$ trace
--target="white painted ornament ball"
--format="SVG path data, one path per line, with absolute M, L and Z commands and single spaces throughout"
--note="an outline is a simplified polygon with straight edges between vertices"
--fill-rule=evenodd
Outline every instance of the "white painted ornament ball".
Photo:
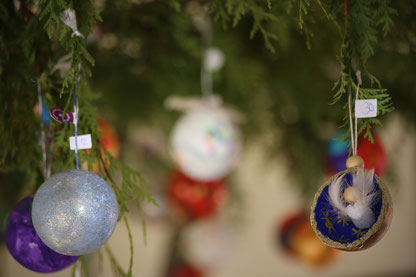
M 38 235 L 47 246 L 58 253 L 70 256 L 77 256 L 87 254 L 93 252 L 102 246 L 111 236 L 116 226 L 118 218 L 118 203 L 115 195 L 112 189 L 104 179 L 97 175 L 88 171 L 77 169 L 72 169 L 59 172 L 48 178 L 41 186 L 35 194 L 32 207 L 32 219 L 34 227 Z
M 188 176 L 196 180 L 205 181 L 217 180 L 226 176 L 231 169 L 235 161 L 239 148 L 239 134 L 237 129 L 231 121 L 228 115 L 220 109 L 216 108 L 201 108 L 190 111 L 180 118 L 174 127 L 171 139 L 171 150 L 174 161 L 181 170 Z

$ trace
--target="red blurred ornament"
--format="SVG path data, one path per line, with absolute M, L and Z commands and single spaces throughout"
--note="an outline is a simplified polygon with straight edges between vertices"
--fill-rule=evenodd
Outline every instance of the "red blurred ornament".
M 364 162 L 364 168 L 369 170 L 374 168 L 376 175 L 381 176 L 385 173 L 387 166 L 387 157 L 386 152 L 384 146 L 382 142 L 378 136 L 374 135 L 374 145 L 368 139 L 361 137 L 358 143 L 357 151 L 359 156 L 363 158 Z
M 172 176 L 168 184 L 168 193 L 169 197 L 179 212 L 192 219 L 199 218 L 206 218 L 214 215 L 219 208 L 225 201 L 227 197 L 227 190 L 224 180 L 210 181 L 205 182 L 193 180 L 181 172 L 177 170 Z
M 97 119 L 97 123 L 99 124 L 101 136 L 98 140 L 105 150 L 109 152 L 113 157 L 118 158 L 119 158 L 120 154 L 120 145 L 119 138 L 114 128 L 106 121 L 99 119 Z
M 310 224 L 309 217 L 305 212 L 301 211 L 287 217 L 279 227 L 279 240 L 286 252 L 306 263 L 315 266 L 323 266 L 332 262 L 336 255 L 337 250 L 323 244 L 315 234 Z
M 358 144 L 357 150 L 358 156 L 362 157 L 364 161 L 364 168 L 370 170 L 374 168 L 376 175 L 381 176 L 385 173 L 387 166 L 387 156 L 384 145 L 379 137 L 373 134 L 374 140 L 374 145 L 367 139 L 363 137 L 360 137 Z M 349 149 L 344 147 L 341 143 L 337 152 L 335 153 L 328 152 L 328 160 L 325 172 L 326 176 L 331 176 L 341 171 L 346 170 L 346 161 L 349 155 Z M 337 141 L 333 142 L 331 140 L 331 145 L 337 143 Z
M 172 272 L 167 276 L 171 277 L 202 277 L 205 275 L 200 270 L 195 267 L 188 264 L 181 264 L 181 265 L 174 268 Z

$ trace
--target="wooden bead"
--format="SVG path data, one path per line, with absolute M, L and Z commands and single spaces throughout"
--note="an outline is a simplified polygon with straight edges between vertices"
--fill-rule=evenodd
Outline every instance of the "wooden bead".
M 349 170 L 349 168 L 360 167 L 364 167 L 364 161 L 360 156 L 354 155 L 349 157 L 346 162 L 346 166 Z
M 356 189 L 353 187 L 349 187 L 347 188 L 346 188 L 343 195 L 344 195 L 344 200 L 348 203 L 352 204 L 356 202 L 356 196 L 355 198 L 356 193 Z

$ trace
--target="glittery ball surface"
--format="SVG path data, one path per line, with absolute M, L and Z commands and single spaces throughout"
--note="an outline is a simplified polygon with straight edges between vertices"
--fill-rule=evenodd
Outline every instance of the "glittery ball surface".
M 45 245 L 38 236 L 32 224 L 31 211 L 33 197 L 27 197 L 20 202 L 10 215 L 6 227 L 6 238 L 7 246 L 11 255 L 24 267 L 33 271 L 41 273 L 49 273 L 61 270 L 73 264 L 78 258 L 77 256 L 68 256 L 57 253 Z
M 110 237 L 115 229 L 118 217 L 118 205 L 116 197 L 113 191 L 106 181 L 97 175 L 88 171 L 76 169 L 72 169 L 59 172 L 47 179 L 38 190 L 35 195 L 32 208 L 32 218 L 34 227 L 41 240 L 50 248 L 59 253 L 72 256 L 82 255 L 93 252 L 103 245 Z

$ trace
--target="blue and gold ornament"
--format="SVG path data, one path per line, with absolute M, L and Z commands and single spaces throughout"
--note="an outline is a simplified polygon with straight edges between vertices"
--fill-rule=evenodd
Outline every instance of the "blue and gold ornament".
M 329 246 L 342 250 L 351 251 L 363 250 L 372 246 L 383 237 L 389 226 L 392 218 L 392 209 L 391 198 L 387 187 L 379 177 L 374 174 L 374 170 L 369 170 L 365 169 L 363 160 L 358 156 L 350 156 L 347 161 L 347 169 L 338 173 L 329 179 L 319 190 L 316 194 L 313 202 L 310 219 L 312 227 L 315 232 L 322 242 Z

